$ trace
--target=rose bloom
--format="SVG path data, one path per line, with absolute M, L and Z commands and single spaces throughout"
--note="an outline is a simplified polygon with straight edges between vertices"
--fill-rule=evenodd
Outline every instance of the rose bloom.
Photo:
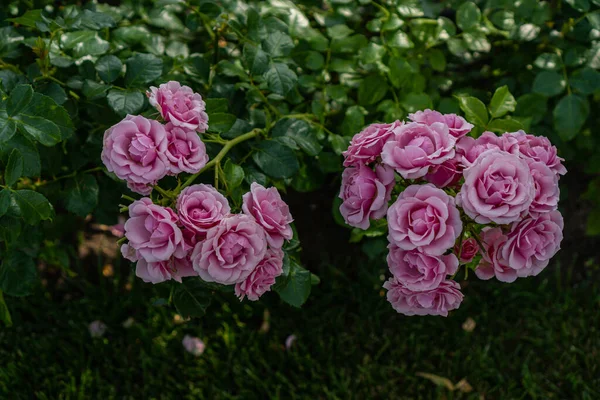
M 459 162 L 459 158 L 455 156 L 454 158 L 445 161 L 441 164 L 431 168 L 428 174 L 424 177 L 429 183 L 433 183 L 436 187 L 442 188 L 455 185 L 459 182 L 462 175 L 463 166 Z
M 230 207 L 227 199 L 212 186 L 208 184 L 197 184 L 184 188 L 177 198 L 176 207 L 179 217 L 180 223 L 185 227 L 196 232 L 202 236 L 211 228 L 219 223 L 224 217 L 230 213 Z
M 104 164 L 109 172 L 114 172 L 117 177 L 126 181 L 132 191 L 145 195 L 152 191 L 147 185 L 153 185 L 168 173 L 169 163 L 165 154 L 167 147 L 167 136 L 163 125 L 156 121 L 147 119 L 141 116 L 134 116 L 128 115 L 120 122 L 110 128 L 104 133 L 103 146 L 101 157 Z
M 555 174 L 562 175 L 566 174 L 567 171 L 561 162 L 565 160 L 557 156 L 557 148 L 551 144 L 548 138 L 541 136 L 537 136 L 525 133 L 524 131 L 520 130 L 521 131 L 510 133 L 505 133 L 503 136 L 513 137 L 517 140 L 520 154 L 525 157 L 541 162 L 547 165 Z
M 198 272 L 202 279 L 208 282 L 215 282 L 226 285 L 242 282 L 250 275 L 265 256 L 267 249 L 267 242 L 265 230 L 251 217 L 241 214 L 235 214 L 222 219 L 219 224 L 209 230 L 206 239 L 196 245 L 191 256 L 194 270 Z
M 265 256 L 250 275 L 243 281 L 235 285 L 235 294 L 241 301 L 246 297 L 252 301 L 256 301 L 265 293 L 270 290 L 277 277 L 283 273 L 283 262 L 284 254 L 281 249 L 273 248 L 269 248 Z
M 148 262 L 156 262 L 169 260 L 173 256 L 181 258 L 185 255 L 185 251 L 183 247 L 183 237 L 180 228 L 177 226 L 178 218 L 171 209 L 163 207 L 153 204 L 151 199 L 147 198 L 142 199 L 135 201 L 129 206 L 129 214 L 130 218 L 125 222 L 125 235 L 129 242 L 128 246 L 136 251 L 138 259 L 142 258 Z
M 199 172 L 205 166 L 209 159 L 207 154 L 205 144 L 201 141 L 197 132 L 192 130 L 187 130 L 176 126 L 169 122 L 165 127 L 167 134 L 168 145 L 165 153 L 167 158 L 170 163 L 169 168 L 169 174 L 176 175 L 182 172 L 186 172 L 192 174 Z
M 463 171 L 465 182 L 456 197 L 457 204 L 462 207 L 466 214 L 478 223 L 483 224 L 494 222 L 498 224 L 506 224 L 520 219 L 527 214 L 535 193 L 535 188 L 531 172 L 526 161 L 513 154 L 498 150 L 488 150 L 477 158 L 472 166 Z
M 290 224 L 294 221 L 287 205 L 282 199 L 276 187 L 266 188 L 256 182 L 252 182 L 250 192 L 243 195 L 243 202 L 242 207 L 244 214 L 254 218 L 259 225 L 263 227 L 266 232 L 269 245 L 276 248 L 282 247 L 284 240 L 289 240 L 293 238 L 293 231 Z
M 479 278 L 488 279 L 495 275 L 498 280 L 505 282 L 512 282 L 520 277 L 536 276 L 547 266 L 550 260 L 560 249 L 560 244 L 563 238 L 562 232 L 564 225 L 562 215 L 557 210 L 549 213 L 541 214 L 536 218 L 529 217 L 519 222 L 515 222 L 511 227 L 511 231 L 500 240 L 492 241 L 492 245 L 488 247 L 486 242 L 486 249 L 484 254 L 489 253 L 484 263 L 476 271 Z
M 558 184 L 559 176 L 552 171 L 547 165 L 541 162 L 534 161 L 530 159 L 528 163 L 533 179 L 535 190 L 534 198 L 529 210 L 531 214 L 538 213 L 546 213 L 557 209 L 560 193 L 559 185 Z
M 200 94 L 196 93 L 188 86 L 182 86 L 179 82 L 171 81 L 159 86 L 159 88 L 151 87 L 147 94 L 150 104 L 156 108 L 166 122 L 171 122 L 174 126 L 189 130 L 204 132 L 208 129 L 208 116 L 205 110 L 206 105 Z
M 449 134 L 449 130 L 446 124 L 438 122 L 428 125 L 413 122 L 394 129 L 395 136 L 384 145 L 382 152 L 382 159 L 384 163 L 392 167 L 406 179 L 416 179 L 425 176 L 431 166 L 439 165 L 455 156 L 454 146 L 456 142 L 456 138 Z
M 189 335 L 185 335 L 182 341 L 182 345 L 187 352 L 195 356 L 201 356 L 205 350 L 205 345 L 203 341 L 197 337 L 193 337 Z
M 411 121 L 421 123 L 428 125 L 431 125 L 436 122 L 440 122 L 446 124 L 449 129 L 449 133 L 453 136 L 458 139 L 468 134 L 474 126 L 469 123 L 463 118 L 454 114 L 442 114 L 437 111 L 426 109 L 426 110 L 413 113 L 408 116 Z
M 418 315 L 433 315 L 448 316 L 448 312 L 453 310 L 458 309 L 463 299 L 463 295 L 460 291 L 460 286 L 457 282 L 450 280 L 443 281 L 437 288 L 431 290 L 416 292 L 408 289 L 397 278 L 392 278 L 384 283 L 383 287 L 388 290 L 387 295 L 387 299 L 395 310 L 399 313 L 409 316 Z
M 402 283 L 405 288 L 412 291 L 423 291 L 432 290 L 436 288 L 445 280 L 447 275 L 452 275 L 457 271 L 459 264 L 458 260 L 454 254 L 435 256 L 422 253 L 416 249 L 407 251 L 399 248 L 391 243 L 388 247 L 389 251 L 387 261 L 390 271 L 398 281 Z
M 371 168 L 364 165 L 358 165 L 355 167 L 346 168 L 342 175 L 342 184 L 339 196 L 343 201 L 340 207 L 340 211 L 344 219 L 348 225 L 365 230 L 370 226 L 370 219 L 379 219 L 385 216 L 388 208 L 388 203 L 391 198 L 391 193 L 395 183 L 394 170 L 390 167 L 382 165 L 377 165 L 374 172 Z
M 479 246 L 475 238 L 468 238 L 464 240 L 459 249 L 459 245 L 457 244 L 454 249 L 455 253 L 459 255 L 459 259 L 462 264 L 466 264 L 472 261 L 475 256 L 479 251 Z
M 389 124 L 371 124 L 362 131 L 353 137 L 347 150 L 343 152 L 345 159 L 343 165 L 347 167 L 360 164 L 364 165 L 375 161 L 381 154 L 384 144 L 394 135 L 393 130 L 403 124 L 400 120 Z
M 459 140 L 456 145 L 456 151 L 461 164 L 466 168 L 471 166 L 475 161 L 479 155 L 489 150 L 502 150 L 512 154 L 519 155 L 518 143 L 515 137 L 505 136 L 500 137 L 493 133 L 486 130 L 481 136 L 476 139 L 469 137 L 465 137 Z
M 180 258 L 172 257 L 168 261 L 148 262 L 141 258 L 136 265 L 136 276 L 142 279 L 144 282 L 156 284 L 172 279 L 180 283 L 182 282 L 182 277 L 197 276 L 197 274 L 193 269 L 190 260 L 186 257 Z
M 462 223 L 459 212 L 454 203 L 454 199 L 443 191 L 430 184 L 424 185 L 412 185 L 406 188 L 388 210 L 387 214 L 389 234 L 387 240 L 404 250 L 418 249 L 423 252 L 430 255 L 441 255 L 448 249 L 452 247 L 462 230 Z

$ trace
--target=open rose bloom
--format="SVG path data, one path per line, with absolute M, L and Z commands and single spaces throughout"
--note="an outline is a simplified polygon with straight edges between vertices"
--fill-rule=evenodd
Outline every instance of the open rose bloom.
M 567 172 L 555 148 L 547 138 L 528 134 L 523 131 L 509 132 L 499 135 L 487 131 L 478 136 L 471 133 L 473 125 L 460 116 L 427 109 L 409 114 L 409 121 L 396 121 L 390 124 L 378 123 L 370 125 L 354 136 L 344 156 L 344 171 L 342 175 L 340 212 L 346 223 L 355 229 L 370 230 L 374 221 L 386 218 L 388 247 L 387 262 L 392 277 L 382 285 L 387 291 L 387 299 L 397 312 L 407 315 L 434 315 L 447 316 L 450 311 L 458 308 L 463 300 L 460 284 L 455 280 L 462 268 L 473 270 L 478 278 L 512 282 L 517 279 L 539 274 L 559 250 L 562 238 L 563 220 L 558 208 L 560 176 Z M 366 236 L 381 235 L 380 224 Z

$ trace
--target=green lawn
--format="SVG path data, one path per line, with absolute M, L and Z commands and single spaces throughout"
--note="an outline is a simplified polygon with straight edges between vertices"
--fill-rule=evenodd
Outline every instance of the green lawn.
M 216 299 L 203 319 L 176 324 L 172 308 L 151 305 L 160 290 L 133 278 L 125 266 L 108 279 L 95 270 L 66 281 L 62 286 L 26 299 L 8 299 L 15 327 L 0 329 L 0 394 L 0 398 L 81 399 L 94 398 L 177 399 L 181 398 L 302 399 L 442 398 L 505 399 L 523 398 L 592 399 L 600 398 L 600 284 L 593 279 L 595 267 L 578 268 L 550 266 L 542 275 L 509 285 L 496 282 L 481 282 L 471 277 L 465 290 L 465 300 L 460 309 L 448 318 L 399 316 L 390 308 L 379 289 L 384 268 L 357 255 L 326 258 L 309 267 L 322 277 L 306 305 L 299 311 L 283 304 L 271 293 L 260 303 L 241 303 L 229 296 Z M 455 383 L 465 378 L 473 389 L 470 393 L 440 387 L 416 373 L 431 373 Z M 205 353 L 197 358 L 185 352 L 180 342 L 186 333 L 201 337 L 207 345 Z M 97 318 L 110 327 L 103 339 L 91 339 L 86 325 Z M 298 336 L 290 351 L 285 350 L 284 341 L 289 334 Z M 462 326 L 469 316 L 477 323 L 475 329 L 468 333 Z M 136 322 L 127 330 L 121 324 L 131 316 Z M 125 290 L 126 282 L 133 282 L 132 290 Z M 265 330 L 265 312 L 269 315 Z

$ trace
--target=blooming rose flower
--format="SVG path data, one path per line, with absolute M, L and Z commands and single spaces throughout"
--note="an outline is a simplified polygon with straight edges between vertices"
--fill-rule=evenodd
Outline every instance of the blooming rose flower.
M 186 351 L 195 356 L 201 356 L 205 350 L 205 345 L 203 341 L 197 337 L 193 337 L 189 335 L 185 335 L 182 341 L 182 344 Z
M 186 257 L 180 258 L 172 257 L 168 261 L 148 262 L 141 258 L 136 265 L 136 276 L 142 279 L 144 282 L 156 284 L 172 279 L 180 283 L 182 282 L 182 277 L 196 276 L 197 274 L 193 269 L 190 260 Z
M 446 161 L 439 165 L 432 167 L 429 172 L 424 178 L 429 182 L 440 188 L 443 188 L 449 186 L 453 186 L 457 184 L 462 176 L 463 166 L 459 162 L 459 158 L 455 156 L 455 157 Z
M 382 165 L 377 165 L 374 172 L 371 168 L 364 165 L 358 165 L 355 167 L 346 168 L 342 175 L 342 184 L 339 196 L 343 201 L 340 207 L 340 211 L 345 220 L 348 225 L 365 230 L 370 226 L 370 219 L 377 219 L 381 218 L 385 215 L 388 208 L 388 203 L 391 198 L 391 192 L 395 183 L 394 170 L 390 167 Z
M 241 214 L 235 214 L 222 219 L 219 224 L 208 230 L 206 239 L 196 245 L 191 256 L 194 270 L 198 272 L 201 278 L 208 282 L 215 282 L 226 285 L 242 282 L 250 275 L 265 256 L 267 249 L 267 242 L 265 230 L 251 217 Z
M 508 136 L 516 139 L 519 147 L 519 151 L 521 155 L 546 164 L 554 173 L 561 175 L 566 174 L 567 170 L 562 164 L 563 159 L 557 156 L 557 148 L 551 144 L 548 138 L 541 136 L 537 136 L 525 133 L 524 131 L 520 130 L 521 131 L 510 133 L 506 133 L 502 136 Z
M 188 130 L 194 130 L 200 132 L 205 132 L 208 128 L 208 116 L 205 110 L 206 105 L 200 94 L 196 93 L 188 86 L 183 86 L 178 82 L 174 81 L 170 81 L 161 85 L 157 88 L 152 86 L 147 94 L 150 104 L 156 108 L 166 122 L 170 122 L 175 126 Z
M 212 186 L 207 184 L 197 184 L 184 188 L 177 198 L 176 207 L 179 217 L 180 223 L 185 227 L 201 235 L 205 235 L 208 230 L 219 223 L 224 217 L 230 213 L 230 207 L 227 199 Z
M 443 281 L 437 288 L 430 290 L 418 292 L 412 291 L 407 288 L 396 278 L 392 278 L 384 283 L 383 287 L 388 290 L 387 295 L 387 299 L 395 310 L 399 313 L 409 316 L 418 315 L 440 315 L 446 317 L 451 310 L 458 309 L 463 299 L 463 295 L 460 291 L 460 286 L 457 282 L 450 280 Z
M 508 238 L 503 233 L 501 228 L 497 227 L 485 227 L 482 231 L 480 237 L 483 246 L 480 250 L 482 257 L 475 271 L 478 278 L 485 280 L 492 279 L 495 275 L 500 281 L 507 282 L 512 282 L 517 279 L 515 271 L 506 264 L 506 260 L 502 260 L 499 251 Z
M 293 236 L 293 231 L 290 224 L 294 221 L 290 213 L 288 205 L 282 200 L 278 190 L 274 187 L 266 188 L 256 182 L 252 182 L 250 192 L 243 195 L 243 202 L 242 207 L 244 214 L 254 218 L 259 225 L 263 227 L 266 232 L 269 245 L 276 248 L 282 247 L 284 240 L 290 240 Z
M 438 122 L 428 125 L 413 122 L 394 129 L 395 136 L 384 145 L 382 152 L 382 159 L 384 163 L 392 167 L 406 179 L 414 179 L 422 177 L 428 173 L 430 166 L 439 165 L 455 156 L 454 146 L 457 139 L 450 135 L 447 124 Z
M 460 248 L 457 243 L 454 250 L 456 254 L 459 254 L 459 259 L 462 264 L 466 264 L 472 261 L 475 256 L 479 251 L 479 246 L 475 238 L 468 238 L 462 241 Z
M 528 163 L 535 187 L 535 193 L 533 201 L 529 209 L 530 213 L 546 213 L 557 209 L 560 193 L 558 182 L 559 178 L 558 174 L 555 174 L 545 163 L 534 161 L 531 158 Z
M 125 235 L 129 242 L 128 246 L 137 252 L 136 258 L 143 259 L 148 262 L 155 262 L 168 260 L 173 256 L 181 258 L 185 255 L 182 233 L 180 229 L 177 225 L 178 218 L 171 209 L 163 207 L 153 204 L 151 199 L 147 198 L 143 198 L 135 201 L 129 206 L 129 214 L 130 218 L 125 222 Z M 129 254 L 130 250 L 123 252 Z
M 462 230 L 462 224 L 459 212 L 454 203 L 454 199 L 443 191 L 430 184 L 424 185 L 412 185 L 406 188 L 388 210 L 387 214 L 389 234 L 387 240 L 404 250 L 412 250 L 416 248 L 422 252 L 431 255 L 441 255 L 448 249 L 452 247 Z
M 483 224 L 494 222 L 500 224 L 505 224 L 516 221 L 526 215 L 534 197 L 535 189 L 531 173 L 526 161 L 513 154 L 498 150 L 488 150 L 477 158 L 472 166 L 463 171 L 465 182 L 456 197 L 457 204 L 462 207 L 466 214 L 478 223 Z
M 393 244 L 390 244 L 387 259 L 388 266 L 391 272 L 398 281 L 402 283 L 405 288 L 412 291 L 425 291 L 435 289 L 445 280 L 447 275 L 452 275 L 457 271 L 459 263 L 455 255 L 451 254 L 439 256 L 434 256 L 422 253 L 416 249 L 407 251 L 401 249 Z
M 345 158 L 344 162 L 344 166 L 349 167 L 349 166 L 362 164 L 363 165 L 373 162 L 380 156 L 384 145 L 394 135 L 393 130 L 403 124 L 400 120 L 389 124 L 371 124 L 362 131 L 353 137 L 347 150 L 343 152 Z
M 165 127 L 167 134 L 168 145 L 165 154 L 170 163 L 169 168 L 170 174 L 175 175 L 184 172 L 193 174 L 199 172 L 206 164 L 209 158 L 204 144 L 196 131 L 178 127 L 169 122 Z
M 246 296 L 250 301 L 255 301 L 266 292 L 270 290 L 271 286 L 275 283 L 275 278 L 283 273 L 283 262 L 284 254 L 282 250 L 277 248 L 269 248 L 265 256 L 250 275 L 243 281 L 235 285 L 235 293 L 242 301 Z
M 105 131 L 103 142 L 102 160 L 109 172 L 114 172 L 116 176 L 128 182 L 128 187 L 133 191 L 146 195 L 152 190 L 147 185 L 153 185 L 167 174 L 169 163 L 166 157 L 167 141 L 166 132 L 163 126 L 159 122 L 147 119 L 141 116 L 134 116 L 128 115 L 120 122 Z
M 419 111 L 408 115 L 409 119 L 415 122 L 431 125 L 436 122 L 440 122 L 446 124 L 449 129 L 449 133 L 457 139 L 467 135 L 473 127 L 473 125 L 469 123 L 463 118 L 454 114 L 442 114 L 437 111 L 427 109 L 423 111 Z
M 493 133 L 486 130 L 481 136 L 476 139 L 469 137 L 461 138 L 456 145 L 456 151 L 459 157 L 460 162 L 465 168 L 471 166 L 475 161 L 479 155 L 489 150 L 502 150 L 512 154 L 519 155 L 518 143 L 515 137 L 505 136 L 500 137 Z

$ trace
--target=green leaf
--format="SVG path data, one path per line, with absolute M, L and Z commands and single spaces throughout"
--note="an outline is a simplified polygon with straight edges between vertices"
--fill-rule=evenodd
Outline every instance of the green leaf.
M 288 119 L 282 119 L 277 122 L 273 128 L 272 132 L 272 136 L 276 138 L 285 136 L 290 138 L 304 151 L 309 155 L 314 156 L 318 155 L 321 152 L 322 148 L 315 133 L 310 124 L 303 120 L 290 118 Z
M 581 69 L 574 71 L 569 78 L 569 83 L 572 88 L 577 91 L 585 95 L 591 94 L 600 89 L 600 72 L 588 67 L 586 67 Z
M 431 65 L 432 68 L 437 71 L 444 71 L 446 68 L 446 59 L 443 52 L 441 50 L 437 49 L 432 49 L 429 54 L 429 61 Z
M 105 55 L 97 60 L 95 67 L 98 74 L 103 81 L 107 83 L 110 83 L 116 80 L 121 74 L 123 65 L 120 59 L 113 55 Z
M 81 17 L 81 23 L 83 27 L 90 29 L 97 30 L 105 28 L 111 28 L 115 26 L 116 22 L 114 18 L 110 15 L 106 13 L 92 11 L 87 9 L 82 12 Z
M 255 151 L 252 155 L 252 158 L 262 171 L 272 178 L 290 178 L 299 170 L 299 163 L 293 151 L 287 147 L 273 140 L 261 141 L 258 146 L 256 146 Z
M 474 97 L 464 96 L 458 96 L 457 99 L 459 101 L 459 105 L 461 109 L 465 114 L 466 119 L 470 122 L 480 127 L 485 127 L 488 121 L 488 113 L 486 107 L 483 102 L 478 99 Z
M 229 158 L 223 167 L 223 171 L 225 175 L 227 189 L 230 191 L 234 189 L 239 186 L 242 182 L 245 176 L 244 171 L 242 167 L 238 165 L 233 163 Z
M 410 81 L 412 72 L 412 68 L 406 59 L 393 57 L 389 61 L 389 74 L 388 74 L 390 81 L 394 87 L 398 88 L 402 87 Z
M 13 149 L 9 157 L 7 165 L 5 170 L 5 174 L 4 178 L 6 186 L 12 186 L 21 177 L 23 173 L 24 161 L 23 157 L 18 149 Z
M 325 63 L 325 59 L 323 55 L 321 53 L 314 51 L 309 51 L 306 56 L 305 59 L 305 63 L 307 67 L 311 70 L 316 71 L 318 71 L 322 69 Z
M 37 273 L 35 264 L 32 258 L 19 250 L 12 250 L 5 254 L 0 267 L 0 290 L 10 296 L 25 296 L 31 293 L 34 285 L 37 279 Z
M 173 294 L 173 302 L 178 312 L 183 318 L 194 317 L 203 317 L 207 308 L 210 304 L 212 295 L 211 290 L 201 282 L 201 281 L 198 277 L 183 279 L 182 283 L 177 285 Z
M 61 45 L 64 50 L 73 50 L 73 55 L 77 58 L 89 55 L 100 55 L 105 53 L 109 49 L 110 45 L 106 40 L 100 38 L 97 32 L 90 30 L 83 30 L 79 31 L 65 33 L 61 37 Z
M 61 86 L 54 82 L 48 82 L 38 87 L 37 90 L 40 93 L 51 98 L 57 105 L 61 105 L 65 103 L 68 99 L 67 95 L 65 91 Z
M 433 107 L 431 98 L 428 94 L 424 93 L 408 93 L 401 102 L 402 107 L 408 112 L 414 112 L 425 109 L 430 109 Z
M 556 72 L 552 71 L 543 71 L 536 75 L 534 80 L 532 90 L 533 92 L 542 94 L 549 97 L 555 96 L 561 93 L 566 87 L 566 83 L 564 77 L 560 74 Z
M 31 85 L 20 84 L 16 86 L 11 93 L 8 99 L 6 106 L 6 111 L 9 117 L 15 116 L 20 112 L 29 104 L 32 99 L 33 95 L 33 90 Z
M 414 47 L 414 43 L 406 33 L 400 30 L 385 35 L 387 38 L 387 43 L 390 47 L 398 49 L 409 49 Z
M 532 124 L 534 125 L 538 123 L 543 120 L 545 115 L 547 111 L 547 106 L 548 98 L 542 95 L 533 93 L 528 93 L 518 98 L 515 113 L 516 116 L 528 117 L 532 118 Z
M 307 301 L 311 291 L 311 273 L 293 261 L 290 261 L 290 270 L 288 276 L 282 276 L 281 278 L 285 283 L 283 286 L 277 285 L 275 290 L 276 290 L 282 300 L 295 307 L 299 307 Z
M 12 22 L 18 24 L 32 28 L 36 28 L 36 23 L 42 21 L 42 9 L 35 9 L 33 10 L 29 10 L 25 12 L 22 16 L 15 18 L 10 18 L 6 20 Z
M 220 113 L 227 113 L 229 103 L 227 99 L 223 98 L 209 98 L 205 99 L 206 107 L 209 117 L 213 114 Z
M 16 214 L 24 219 L 27 224 L 36 225 L 41 221 L 51 219 L 54 214 L 54 209 L 46 197 L 39 193 L 31 190 L 18 190 L 12 192 L 12 196 L 17 208 Z
M 127 87 L 142 87 L 151 82 L 157 79 L 162 75 L 163 64 L 163 60 L 151 54 L 143 54 L 139 53 L 129 58 L 126 62 L 126 66 L 125 83 Z
M 514 119 L 508 118 L 502 119 L 495 119 L 488 124 L 487 127 L 488 130 L 493 132 L 502 134 L 506 132 L 515 132 L 519 130 L 524 129 L 524 127 L 522 123 Z
M 0 217 L 4 216 L 8 210 L 9 207 L 11 202 L 11 193 L 9 189 L 2 189 L 4 190 L 0 190 Z
M 590 7 L 589 0 L 565 0 L 567 4 L 568 4 L 575 9 L 582 12 L 586 12 L 588 11 Z
M 553 111 L 554 128 L 562 140 L 567 141 L 573 139 L 582 128 L 589 114 L 589 105 L 587 100 L 577 95 L 572 94 L 563 97 L 556 106 Z
M 0 143 L 0 156 L 3 162 L 6 164 L 13 149 L 18 149 L 24 160 L 23 176 L 30 177 L 36 177 L 40 175 L 41 165 L 40 157 L 36 145 L 26 137 L 22 135 L 16 135 L 4 144 Z
M 113 87 L 111 85 L 107 85 L 100 83 L 88 79 L 84 81 L 82 90 L 83 94 L 90 100 L 100 99 L 101 98 L 106 97 L 106 93 Z
M 9 118 L 4 107 L 5 103 L 0 102 L 0 144 L 7 142 L 14 137 L 17 128 L 17 124 L 15 120 L 9 119 Z
M 379 75 L 371 75 L 361 81 L 358 91 L 358 101 L 360 105 L 367 106 L 375 104 L 385 97 L 388 90 L 387 80 L 383 77 Z
M 560 70 L 562 66 L 562 62 L 561 58 L 558 54 L 552 53 L 543 53 L 538 56 L 534 62 L 534 65 L 540 69 L 556 71 L 556 70 Z
M 476 32 L 471 33 L 464 33 L 463 36 L 464 43 L 466 44 L 467 48 L 473 51 L 482 52 L 489 52 L 491 49 L 491 45 L 490 43 L 484 34 Z
M 342 133 L 346 136 L 352 136 L 360 131 L 365 125 L 365 116 L 367 112 L 363 107 L 359 106 L 350 106 L 346 111 L 344 119 L 342 123 Z M 347 142 L 346 145 L 347 148 Z
M 351 35 L 354 31 L 351 29 L 346 25 L 342 24 L 338 24 L 327 28 L 326 30 L 329 37 L 333 39 L 341 39 Z
M 135 115 L 140 112 L 144 105 L 144 95 L 138 91 L 126 91 L 114 89 L 109 91 L 107 98 L 109 106 L 118 114 L 122 116 L 129 114 Z
M 481 13 L 477 5 L 472 2 L 464 2 L 458 9 L 456 15 L 456 22 L 458 26 L 464 31 L 469 30 L 479 24 L 481 17 Z
M 360 34 L 356 34 L 351 36 L 340 39 L 332 39 L 330 48 L 332 53 L 357 53 L 360 49 L 364 47 L 368 44 L 368 40 L 365 36 Z
M 28 135 L 45 146 L 53 146 L 61 140 L 61 133 L 59 127 L 51 121 L 37 116 L 19 115 L 18 123 L 18 127 L 24 134 Z
M 268 87 L 272 92 L 285 96 L 289 91 L 295 87 L 297 80 L 297 76 L 286 64 L 280 63 L 273 63 L 268 71 L 264 75 L 264 79 L 266 80 Z
M 249 70 L 251 75 L 261 75 L 266 72 L 269 66 L 269 57 L 266 52 L 262 50 L 259 46 L 254 45 L 250 43 L 246 43 L 243 49 L 243 58 Z
M 84 174 L 68 180 L 65 186 L 65 206 L 68 211 L 82 217 L 84 217 L 92 212 L 96 207 L 98 203 L 99 188 L 96 180 L 94 176 L 89 174 Z
M 517 104 L 516 100 L 510 92 L 507 86 L 505 85 L 496 90 L 491 100 L 489 108 L 491 116 L 494 118 L 498 118 L 510 112 L 514 111 Z
M 263 40 L 262 44 L 264 51 L 272 57 L 280 57 L 289 55 L 294 46 L 292 39 L 286 34 L 280 31 L 275 31 L 268 36 L 267 39 Z
M 12 326 L 12 322 L 10 313 L 5 302 L 2 291 L 0 289 L 0 320 L 4 323 L 6 327 L 10 327 Z
M 218 112 L 220 113 L 213 113 L 209 114 L 209 127 L 208 132 L 214 132 L 221 133 L 229 131 L 236 121 L 237 120 L 236 116 L 232 114 L 224 113 Z
M 69 115 L 65 108 L 57 104 L 52 98 L 35 92 L 32 99 L 26 107 L 15 118 L 21 124 L 28 125 L 28 127 L 20 127 L 25 129 L 41 143 L 50 147 L 58 141 L 68 139 L 72 134 L 74 130 L 73 124 Z M 59 129 L 57 134 L 54 126 Z M 48 128 L 48 132 L 43 130 Z

